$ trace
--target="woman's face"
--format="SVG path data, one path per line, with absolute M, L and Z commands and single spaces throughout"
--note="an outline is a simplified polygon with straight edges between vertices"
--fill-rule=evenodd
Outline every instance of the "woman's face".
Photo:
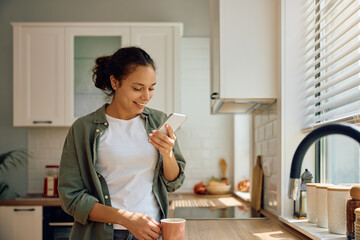
M 116 84 L 116 89 L 113 101 L 115 104 L 119 113 L 121 114 L 121 118 L 126 120 L 131 119 L 142 113 L 145 106 L 150 100 L 153 96 L 154 92 L 154 87 L 156 83 L 156 75 L 154 70 L 152 66 L 137 66 L 134 72 L 131 73 L 120 82 L 112 78 L 112 84 Z

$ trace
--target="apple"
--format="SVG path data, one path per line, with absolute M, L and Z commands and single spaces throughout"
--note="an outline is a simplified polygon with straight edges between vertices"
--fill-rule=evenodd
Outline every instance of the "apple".
M 206 188 L 204 184 L 202 183 L 204 182 L 201 182 L 197 183 L 194 187 L 194 193 L 197 194 L 205 194 L 206 192 Z

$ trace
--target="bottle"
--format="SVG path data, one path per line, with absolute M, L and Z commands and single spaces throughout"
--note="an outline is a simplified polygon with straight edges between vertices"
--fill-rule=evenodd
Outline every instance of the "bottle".
M 350 198 L 347 202 L 346 218 L 347 224 L 347 232 L 346 230 L 347 238 L 350 239 L 355 239 L 354 229 L 355 219 L 355 214 L 354 212 L 356 208 L 360 208 L 360 184 L 355 184 L 357 185 L 353 185 L 350 191 L 351 200 Z
M 58 176 L 58 172 L 59 166 L 57 165 L 47 165 L 45 166 L 46 170 L 46 176 L 44 182 L 44 197 L 58 197 L 57 184 Z

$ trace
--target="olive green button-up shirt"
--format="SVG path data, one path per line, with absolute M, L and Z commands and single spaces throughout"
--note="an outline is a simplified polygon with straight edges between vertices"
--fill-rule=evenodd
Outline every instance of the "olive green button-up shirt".
M 100 134 L 108 128 L 108 124 L 105 114 L 106 104 L 94 112 L 78 119 L 74 122 L 69 131 L 65 141 L 61 158 L 58 182 L 58 190 L 61 203 L 63 210 L 74 217 L 75 221 L 72 230 L 70 239 L 77 240 L 113 240 L 113 225 L 108 223 L 95 222 L 88 220 L 88 216 L 94 205 L 97 202 L 111 207 L 111 201 L 109 191 L 105 179 L 95 169 L 95 163 L 97 160 L 97 151 L 99 142 Z M 168 214 L 168 199 L 167 192 L 173 192 L 183 184 L 184 176 L 185 161 L 180 151 L 178 143 L 176 140 L 173 150 L 175 157 L 180 169 L 179 175 L 176 180 L 170 182 L 166 180 L 163 174 L 163 165 L 162 158 L 160 154 L 155 169 L 153 184 L 153 192 L 161 210 L 160 214 L 161 218 L 166 218 Z M 149 108 L 145 108 L 140 116 L 145 120 L 145 129 L 149 133 L 158 128 L 165 121 L 166 117 L 165 113 Z

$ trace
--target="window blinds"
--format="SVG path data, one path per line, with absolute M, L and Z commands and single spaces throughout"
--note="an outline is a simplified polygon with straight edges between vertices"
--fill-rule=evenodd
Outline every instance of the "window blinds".
M 360 124 L 360 0 L 306 0 L 306 21 L 305 54 L 306 61 L 305 72 L 305 112 L 304 131 L 310 130 L 324 124 L 332 122 L 349 122 Z

